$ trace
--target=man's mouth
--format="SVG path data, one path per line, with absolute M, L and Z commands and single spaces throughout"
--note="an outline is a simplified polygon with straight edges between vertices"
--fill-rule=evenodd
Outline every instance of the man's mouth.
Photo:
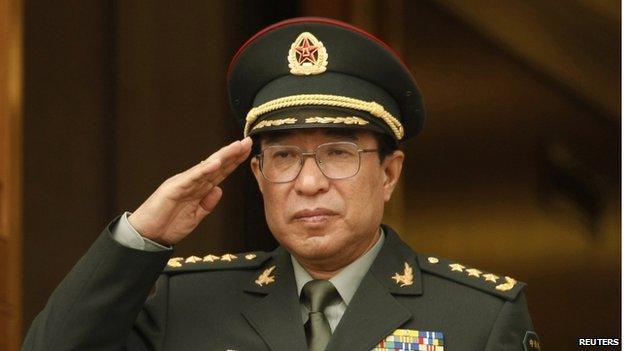
M 316 208 L 314 209 L 306 209 L 296 212 L 293 216 L 293 221 L 300 221 L 308 223 L 318 223 L 326 221 L 337 215 L 337 213 L 328 209 L 324 208 Z

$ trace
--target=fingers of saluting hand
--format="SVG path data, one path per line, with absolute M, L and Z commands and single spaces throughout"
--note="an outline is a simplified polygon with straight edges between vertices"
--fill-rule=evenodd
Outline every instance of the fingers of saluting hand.
M 235 141 L 228 145 L 223 147 L 208 157 L 206 160 L 202 161 L 203 163 L 218 160 L 225 164 L 231 161 L 235 161 L 247 151 L 251 150 L 251 138 L 247 137 L 246 139 L 240 140 Z
M 211 213 L 219 201 L 222 195 L 222 189 L 218 186 L 214 186 L 201 200 L 199 203 L 200 205 L 198 209 L 197 216 L 201 218 L 210 213 Z
M 210 180 L 213 184 L 219 184 L 228 176 L 243 162 L 247 159 L 251 150 L 251 140 L 243 139 L 240 145 L 242 149 L 239 154 L 233 156 L 233 157 L 228 159 L 228 162 L 223 163 L 217 171 L 210 174 L 208 176 Z
M 213 186 L 218 184 L 222 181 L 241 163 L 247 158 L 251 150 L 251 138 L 247 137 L 241 141 L 236 141 L 220 149 L 208 158 L 186 172 L 189 180 L 202 183 L 209 182 Z

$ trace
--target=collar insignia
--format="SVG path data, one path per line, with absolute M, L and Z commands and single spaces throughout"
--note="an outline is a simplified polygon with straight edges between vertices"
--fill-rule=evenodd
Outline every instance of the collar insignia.
M 314 35 L 308 32 L 302 32 L 292 44 L 288 53 L 288 58 L 290 73 L 296 75 L 313 75 L 325 72 L 328 61 L 327 62 L 328 56 L 327 51 L 322 42 L 318 40 Z
M 260 286 L 267 285 L 271 284 L 271 283 L 275 282 L 275 276 L 271 274 L 275 268 L 275 266 L 273 266 L 269 268 L 263 271 L 263 272 L 255 281 L 256 284 Z
M 406 262 L 405 261 L 403 274 L 395 273 L 395 275 L 391 278 L 398 284 L 402 287 L 409 286 L 413 284 L 413 271 L 411 266 Z

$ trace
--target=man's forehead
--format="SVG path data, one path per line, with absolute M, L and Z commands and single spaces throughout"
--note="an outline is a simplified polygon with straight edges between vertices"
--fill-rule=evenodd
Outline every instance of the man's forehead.
M 360 141 L 364 134 L 369 132 L 338 128 L 313 128 L 311 129 L 294 129 L 278 131 L 274 131 L 267 133 L 263 133 L 261 139 L 267 144 L 274 144 L 289 139 L 303 139 L 319 137 L 324 137 L 332 139 L 346 140 L 355 142 Z

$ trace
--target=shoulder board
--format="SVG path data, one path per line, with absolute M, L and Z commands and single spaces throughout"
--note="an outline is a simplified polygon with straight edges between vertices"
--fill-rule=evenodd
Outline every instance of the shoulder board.
M 419 265 L 422 270 L 436 275 L 488 293 L 510 301 L 514 300 L 526 284 L 516 280 L 508 276 L 501 276 L 472 267 L 463 265 L 462 264 L 435 256 L 418 254 L 418 259 Z
M 169 259 L 163 273 L 171 275 L 179 273 L 198 271 L 223 270 L 238 270 L 255 269 L 271 257 L 270 253 L 260 251 L 256 252 L 251 252 L 236 254 L 231 254 L 227 253 L 222 255 L 216 255 L 210 254 L 203 256 L 175 257 Z

